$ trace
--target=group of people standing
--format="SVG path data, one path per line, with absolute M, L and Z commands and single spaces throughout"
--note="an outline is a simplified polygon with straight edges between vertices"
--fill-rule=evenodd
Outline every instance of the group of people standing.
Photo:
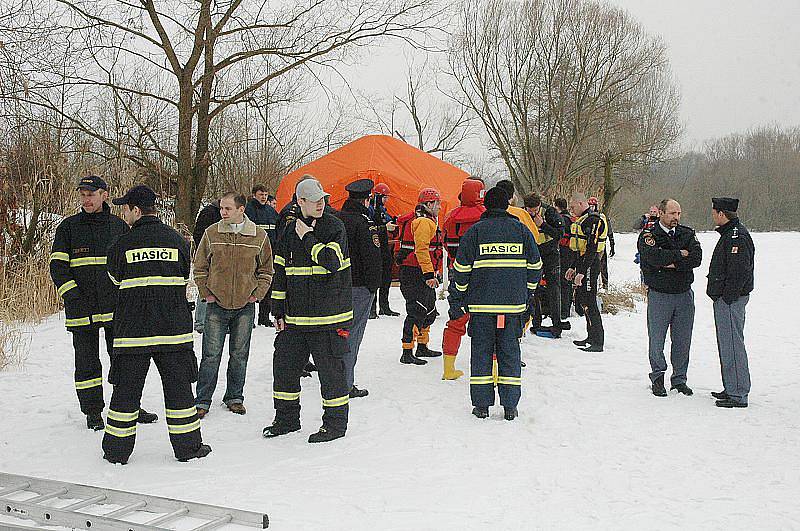
M 368 391 L 354 385 L 358 353 L 369 318 L 398 315 L 387 304 L 394 263 L 399 267 L 400 289 L 406 303 L 400 362 L 409 365 L 427 364 L 426 358 L 443 356 L 443 380 L 455 380 L 464 374 L 454 366 L 462 336 L 471 335 L 470 392 L 474 416 L 486 418 L 498 392 L 505 419 L 515 420 L 521 387 L 520 338 L 529 325 L 535 334 L 558 339 L 567 328 L 571 299 L 586 320 L 587 338 L 574 343 L 586 352 L 602 352 L 605 338 L 596 296 L 610 225 L 593 200 L 579 193 L 550 207 L 537 193 L 523 197 L 524 208 L 511 205 L 517 198 L 512 182 L 502 180 L 488 192 L 480 178 L 464 180 L 459 202 L 439 227 L 440 192 L 432 187 L 421 189 L 414 212 L 395 218 L 385 208 L 392 195 L 387 185 L 360 178 L 347 185 L 348 198 L 339 212 L 333 209 L 320 182 L 308 174 L 298 181 L 292 201 L 279 212 L 264 186 L 254 186 L 251 199 L 229 192 L 200 212 L 194 235 L 196 247 L 193 257 L 188 242 L 156 217 L 156 194 L 146 186 L 136 186 L 112 203 L 121 206 L 124 221 L 109 212 L 107 183 L 94 175 L 79 181 L 82 212 L 63 220 L 56 233 L 50 263 L 52 277 L 65 303 L 66 323 L 75 347 L 75 387 L 89 429 L 104 430 L 104 459 L 125 464 L 133 451 L 137 424 L 156 422 L 157 416 L 139 407 L 151 358 L 162 376 L 168 429 L 176 458 L 182 461 L 206 456 L 212 449 L 201 441 L 200 421 L 210 413 L 226 336 L 229 354 L 224 404 L 231 413 L 246 415 L 244 391 L 252 330 L 257 325 L 274 326 L 273 395 L 275 418 L 262 432 L 268 439 L 300 430 L 300 378 L 318 372 L 322 397 L 322 427 L 307 440 L 312 443 L 332 441 L 346 434 L 350 399 L 368 396 Z M 650 292 L 648 323 L 654 395 L 663 395 L 663 347 L 667 326 L 673 326 L 673 389 L 691 395 L 685 379 L 694 303 L 690 309 L 692 269 L 700 264 L 701 252 L 693 231 L 679 225 L 680 205 L 662 202 L 659 225 L 647 224 L 638 241 L 643 273 Z M 714 200 L 723 236 L 713 259 L 708 292 L 714 299 L 725 387 L 717 404 L 735 408 L 746 404 L 749 381 L 742 369 L 744 305 L 752 283 L 752 240 L 735 217 L 736 204 L 725 198 Z M 445 266 L 449 274 L 448 320 L 442 339 L 443 353 L 430 348 L 430 328 L 436 317 L 436 292 Z M 103 328 L 111 363 L 108 380 L 115 386 L 105 423 L 98 329 Z M 193 321 L 185 290 L 192 274 L 199 294 Z M 193 349 L 193 329 L 203 335 L 199 368 Z M 745 276 L 749 266 L 750 280 L 731 285 L 731 270 Z M 400 239 L 396 254 L 388 244 L 391 234 Z M 543 315 L 550 315 L 552 326 L 542 327 Z

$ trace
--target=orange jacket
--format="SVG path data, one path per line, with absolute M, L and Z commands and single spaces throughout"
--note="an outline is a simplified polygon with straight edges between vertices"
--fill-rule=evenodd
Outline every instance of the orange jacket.
M 529 229 L 537 242 L 541 239 L 538 228 L 529 213 L 522 208 L 514 206 L 508 206 L 507 212 L 515 217 Z

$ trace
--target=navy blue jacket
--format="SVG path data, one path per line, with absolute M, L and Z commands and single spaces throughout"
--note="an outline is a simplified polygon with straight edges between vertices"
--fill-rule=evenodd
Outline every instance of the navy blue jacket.
M 739 297 L 749 295 L 754 289 L 754 266 L 755 250 L 753 241 L 747 229 L 737 217 L 715 230 L 721 234 L 713 252 L 708 274 L 707 295 L 715 301 L 721 297 L 727 305 L 733 304 Z
M 279 216 L 276 210 L 268 204 L 262 205 L 256 198 L 251 198 L 245 209 L 245 213 L 249 219 L 255 223 L 259 227 L 265 230 L 269 238 L 271 246 L 275 246 L 276 228 Z
M 461 238 L 449 290 L 450 318 L 456 319 L 465 313 L 520 314 L 526 311 L 528 300 L 532 296 L 541 277 L 542 261 L 532 233 L 514 217 L 503 210 L 487 210 L 481 217 Z

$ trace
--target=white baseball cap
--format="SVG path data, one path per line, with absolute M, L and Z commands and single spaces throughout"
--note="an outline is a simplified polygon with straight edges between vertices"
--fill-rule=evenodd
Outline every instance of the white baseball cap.
M 315 179 L 312 178 L 303 180 L 297 184 L 295 192 L 297 198 L 302 198 L 312 202 L 316 202 L 325 197 L 331 195 L 324 191 L 320 182 Z

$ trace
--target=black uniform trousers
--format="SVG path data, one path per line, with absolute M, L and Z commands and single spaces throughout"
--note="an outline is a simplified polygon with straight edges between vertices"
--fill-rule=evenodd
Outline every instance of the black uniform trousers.
M 82 414 L 100 414 L 103 410 L 105 405 L 103 395 L 102 365 L 100 359 L 99 328 L 80 328 L 71 331 L 75 355 L 75 361 L 74 382 Z M 111 358 L 113 350 L 113 329 L 109 326 L 104 328 L 104 334 L 106 345 L 106 350 Z
M 438 314 L 436 310 L 436 290 L 427 285 L 421 269 L 416 267 L 400 266 L 400 289 L 406 303 L 406 315 L 402 335 L 403 348 L 412 348 L 419 335 L 425 339 L 420 338 L 420 344 L 427 344 L 427 330 L 434 322 Z
M 588 343 L 594 346 L 598 346 L 602 347 L 604 344 L 604 331 L 601 316 L 597 302 L 598 284 L 600 269 L 599 256 L 588 269 L 585 277 L 581 286 L 575 289 L 576 306 L 580 306 L 582 308 L 586 322 Z
M 393 255 L 387 244 L 385 247 L 382 242 L 381 254 L 382 266 L 382 279 L 377 298 L 380 310 L 385 311 L 389 310 L 389 292 L 391 287 L 392 275 Z
M 323 407 L 322 425 L 326 430 L 345 433 L 347 428 L 349 405 L 349 389 L 346 382 L 344 361 L 343 356 L 349 349 L 347 336 L 335 330 L 300 330 L 296 328 L 287 328 L 277 334 L 274 345 L 273 372 L 273 391 L 274 405 L 276 412 L 274 424 L 286 427 L 300 429 L 300 407 L 301 377 L 310 354 L 318 372 L 320 383 Z
M 548 305 L 548 312 L 552 320 L 552 325 L 557 328 L 561 320 L 562 311 L 561 308 L 561 293 L 562 289 L 561 282 L 561 271 L 559 255 L 556 253 L 542 257 L 543 265 L 543 276 L 546 282 L 545 294 Z M 541 323 L 541 316 L 538 321 Z
M 270 287 L 264 298 L 259 302 L 258 311 L 257 324 L 261 325 L 265 325 L 270 322 L 271 302 L 272 287 Z
M 126 462 L 134 449 L 136 429 L 142 393 L 151 358 L 160 373 L 165 403 L 167 426 L 175 457 L 181 459 L 192 456 L 202 444 L 199 418 L 196 411 L 192 383 L 197 380 L 197 361 L 193 350 L 146 354 L 116 354 L 109 378 L 115 383 L 107 417 L 107 421 L 102 445 L 105 455 Z
M 559 283 L 561 288 L 560 301 L 560 305 L 561 319 L 564 320 L 568 319 L 570 315 L 570 310 L 573 300 L 574 287 L 572 281 L 568 280 L 561 274 Z M 564 272 L 572 266 L 572 258 L 573 252 L 567 247 L 559 246 L 560 262 L 560 270 Z
M 501 406 L 516 408 L 521 395 L 521 372 L 519 339 L 524 325 L 524 316 L 514 314 L 502 316 L 502 329 L 498 322 L 498 315 L 493 314 L 471 313 L 468 328 L 468 333 L 471 339 L 471 360 L 470 393 L 473 406 L 488 407 L 495 404 L 494 379 L 492 373 L 492 356 L 496 354 L 498 366 L 498 378 L 497 385 Z

